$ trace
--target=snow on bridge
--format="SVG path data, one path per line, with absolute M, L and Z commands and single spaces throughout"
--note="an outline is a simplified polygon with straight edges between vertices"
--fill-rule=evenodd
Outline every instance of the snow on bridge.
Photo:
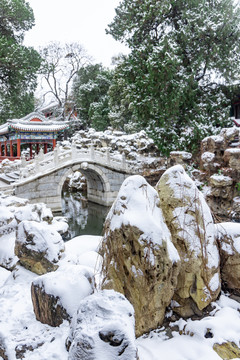
M 32 202 L 44 202 L 54 211 L 61 211 L 61 196 L 63 184 L 69 175 L 78 170 L 86 177 L 88 192 L 88 200 L 100 204 L 107 206 L 111 205 L 115 199 L 122 183 L 127 176 L 139 173 L 139 169 L 135 163 L 126 160 L 124 154 L 117 157 L 110 154 L 108 148 L 104 154 L 96 150 L 92 147 L 89 149 L 78 149 L 74 142 L 70 150 L 61 150 L 58 146 L 51 152 L 44 155 L 42 150 L 36 158 L 27 163 L 23 158 L 19 180 L 13 184 L 15 195 L 20 197 L 27 198 Z

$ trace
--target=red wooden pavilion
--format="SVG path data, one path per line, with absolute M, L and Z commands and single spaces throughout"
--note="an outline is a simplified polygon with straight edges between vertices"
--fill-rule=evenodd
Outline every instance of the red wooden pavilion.
M 33 148 L 37 154 L 42 146 L 45 153 L 53 149 L 56 145 L 56 140 L 59 133 L 63 131 L 68 127 L 68 123 L 55 119 L 50 119 L 38 112 L 34 112 L 21 119 L 17 119 L 9 120 L 4 124 L 0 126 L 0 161 L 7 158 L 11 160 L 20 159 L 22 148 L 28 146 L 30 158 L 33 156 Z

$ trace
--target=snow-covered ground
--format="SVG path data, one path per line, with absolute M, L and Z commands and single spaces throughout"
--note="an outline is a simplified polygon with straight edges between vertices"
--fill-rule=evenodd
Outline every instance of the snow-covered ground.
M 27 270 L 19 265 L 11 272 L 0 266 L 0 358 L 11 360 L 19 359 L 34 360 L 68 360 L 68 353 L 65 347 L 65 343 L 70 331 L 70 323 L 66 320 L 58 327 L 51 327 L 36 320 L 31 299 L 31 282 L 38 282 L 39 276 Z M 239 346 L 240 342 L 240 303 L 230 298 L 229 294 L 222 293 L 219 299 L 211 305 L 211 310 L 204 318 L 197 320 L 176 319 L 169 323 L 167 327 L 162 327 L 140 337 L 136 341 L 140 360 L 216 360 L 221 358 L 213 349 L 214 344 L 221 344 L 227 342 L 232 342 Z M 64 254 L 59 262 L 59 267 L 58 271 L 60 275 L 71 270 L 71 282 L 68 276 L 62 276 L 59 288 L 54 285 L 52 289 L 61 294 L 67 304 L 74 312 L 76 307 L 76 295 L 80 300 L 88 291 L 84 277 L 79 277 L 79 271 L 72 271 L 73 266 L 80 266 L 95 274 L 95 280 L 98 285 L 101 258 L 97 251 L 101 240 L 101 236 L 93 236 L 86 235 L 72 239 L 66 243 Z M 26 217 L 36 216 L 37 212 L 32 212 L 32 208 L 26 200 L 21 199 L 22 203 L 26 201 L 25 205 L 18 203 L 16 207 L 16 198 L 4 196 L 0 208 L 0 260 L 2 261 L 4 250 L 13 251 L 15 236 L 16 219 L 21 221 Z M 54 229 L 63 231 L 63 222 L 58 222 L 55 218 L 50 225 Z M 51 218 L 45 207 L 42 217 L 39 222 L 44 218 Z M 173 319 L 170 310 L 166 317 Z M 6 219 L 11 219 L 11 213 L 13 219 L 9 223 Z M 4 233 L 4 226 L 9 230 Z M 78 284 L 77 291 L 74 284 Z M 1 356 L 5 350 L 5 356 Z M 17 260 L 12 258 L 13 263 Z M 9 229 L 11 224 L 13 230 Z
M 10 360 L 16 359 L 16 349 L 28 349 L 24 354 L 26 360 L 68 360 L 68 353 L 65 348 L 65 341 L 69 333 L 69 322 L 65 321 L 58 327 L 51 327 L 36 320 L 33 310 L 30 291 L 31 283 L 39 276 L 19 266 L 12 272 L 0 268 L 0 331 L 1 342 L 6 345 L 8 358 Z M 213 310 L 208 316 L 200 320 L 179 320 L 174 323 L 170 323 L 171 332 L 163 327 L 152 332 L 136 340 L 140 360 L 195 360 L 214 360 L 221 359 L 213 349 L 214 344 L 229 341 L 239 344 L 240 338 L 240 304 L 222 293 L 219 300 L 213 304 Z M 68 264 L 83 264 L 95 268 L 95 261 L 93 261 L 93 255 L 101 239 L 100 237 L 81 236 L 70 241 L 66 246 L 65 256 L 60 263 L 60 269 Z M 212 335 L 206 338 L 207 333 Z M 75 295 L 69 294 L 70 297 Z

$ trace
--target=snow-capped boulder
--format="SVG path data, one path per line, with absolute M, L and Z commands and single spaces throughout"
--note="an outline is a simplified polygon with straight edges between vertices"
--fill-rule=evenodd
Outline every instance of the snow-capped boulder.
M 93 271 L 89 268 L 78 265 L 68 265 L 68 266 L 60 268 L 56 271 L 38 277 L 32 282 L 31 291 L 34 312 L 37 320 L 51 326 L 59 326 L 65 319 L 70 320 L 76 310 L 77 311 L 80 301 L 87 296 L 93 293 L 94 288 Z
M 217 239 L 219 246 L 220 251 L 221 271 L 221 275 L 224 287 L 229 290 L 233 291 L 239 295 L 240 295 L 240 223 L 224 222 L 215 225 L 217 230 Z
M 192 158 L 192 154 L 188 152 L 184 151 L 173 151 L 171 152 L 170 153 L 169 163 L 171 167 L 172 166 L 175 165 L 180 164 L 185 167 L 189 164 Z
M 156 190 L 148 184 L 142 176 L 136 175 L 127 178 L 123 183 L 120 189 L 118 196 L 111 209 L 106 219 L 104 234 L 102 245 L 100 252 L 103 257 L 102 277 L 103 276 L 102 288 L 113 289 L 124 294 L 132 304 L 135 310 L 136 326 L 137 337 L 162 323 L 164 316 L 166 307 L 170 302 L 176 285 L 179 268 L 179 256 L 171 240 L 171 235 L 163 218 L 162 212 L 159 206 L 159 199 Z
M 39 223 L 35 221 L 31 221 L 23 220 L 18 226 L 15 247 L 15 253 L 18 257 L 20 262 L 25 268 L 40 275 L 44 274 L 48 272 L 56 270 L 58 267 L 58 262 L 64 250 L 64 243 L 60 234 L 55 230 L 51 228 L 52 227 L 45 223 Z
M 177 165 L 167 170 L 162 176 L 156 187 L 159 193 L 161 207 L 167 224 L 171 232 L 173 242 L 181 258 L 181 266 L 175 293 L 174 298 L 175 309 L 181 316 L 190 316 L 201 311 L 212 301 L 216 299 L 220 290 L 219 254 L 215 237 L 215 228 L 210 210 L 202 194 L 197 188 L 195 184 L 186 173 L 181 165 Z
M 46 221 L 47 223 L 51 223 L 53 219 L 53 215 L 51 209 L 47 207 L 44 203 L 40 203 L 36 204 L 29 204 L 25 206 L 20 208 L 16 211 L 15 212 L 15 217 L 18 222 L 19 223 L 24 220 L 41 222 L 42 221 Z
M 65 344 L 69 350 L 69 360 L 137 360 L 137 349 L 135 344 L 134 323 L 134 310 L 132 306 L 123 295 L 111 290 L 104 290 L 104 291 L 90 295 L 80 302 L 78 311 L 72 320 L 70 334 Z

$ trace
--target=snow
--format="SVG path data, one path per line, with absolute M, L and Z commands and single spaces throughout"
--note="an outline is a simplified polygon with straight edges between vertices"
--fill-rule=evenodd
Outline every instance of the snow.
M 204 152 L 201 156 L 202 161 L 205 161 L 209 163 L 213 161 L 215 157 L 215 154 L 211 152 Z
M 210 179 L 213 179 L 215 182 L 220 183 L 224 182 L 227 183 L 232 183 L 232 178 L 228 176 L 225 176 L 221 174 L 215 174 L 211 176 Z
M 148 335 L 137 339 L 137 344 L 139 352 L 140 360 L 158 360 L 161 353 L 161 359 L 174 360 L 204 360 L 206 359 L 217 360 L 221 359 L 213 349 L 213 345 L 217 343 L 220 344 L 227 341 L 231 341 L 237 344 L 239 343 L 240 319 L 239 311 L 240 307 L 239 303 L 229 298 L 225 295 L 221 295 L 220 299 L 215 303 L 213 303 L 214 309 L 210 315 L 200 320 L 181 320 L 170 324 L 172 327 L 177 325 L 182 332 L 182 336 L 176 331 L 171 332 L 173 337 L 170 339 L 166 338 L 166 329 L 162 328 L 161 331 L 153 331 Z M 213 337 L 209 338 L 204 337 L 209 330 Z
M 80 302 L 84 298 L 89 295 L 93 292 L 93 284 L 92 286 L 87 278 L 93 278 L 93 270 L 80 265 L 69 265 L 64 267 L 60 267 L 57 271 L 48 273 L 44 275 L 40 276 L 33 281 L 34 285 L 38 285 L 39 287 L 43 287 L 46 293 L 60 298 L 60 302 L 67 311 L 67 313 L 72 317 L 77 310 Z
M 1 265 L 6 267 L 6 268 L 10 269 L 16 264 L 18 260 L 17 256 L 15 256 L 14 252 L 16 236 L 16 232 L 15 231 L 0 237 L 0 263 Z

